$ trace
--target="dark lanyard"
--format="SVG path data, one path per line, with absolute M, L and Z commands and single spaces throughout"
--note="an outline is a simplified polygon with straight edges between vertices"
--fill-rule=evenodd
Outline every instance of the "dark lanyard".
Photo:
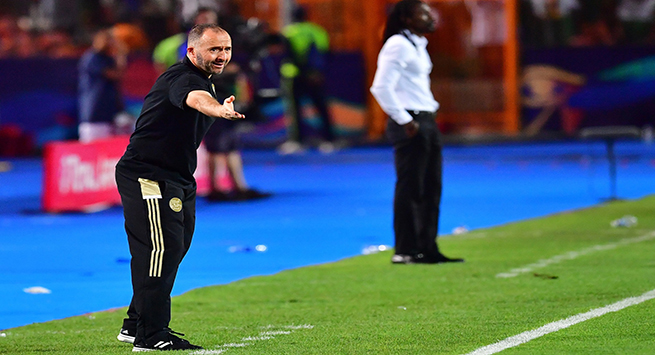
M 403 31 L 405 30 L 401 31 L 401 34 L 417 49 L 418 49 L 416 44 L 412 41 L 405 31 Z

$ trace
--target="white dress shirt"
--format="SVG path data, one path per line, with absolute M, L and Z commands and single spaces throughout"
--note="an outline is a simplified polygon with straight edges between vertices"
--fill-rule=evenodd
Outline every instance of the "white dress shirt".
M 436 112 L 440 104 L 435 100 L 431 90 L 430 75 L 432 68 L 432 63 L 426 48 L 428 42 L 425 37 L 415 35 L 406 30 L 401 34 L 397 34 L 390 37 L 383 46 L 378 57 L 377 68 L 373 82 L 370 90 L 373 95 L 385 113 L 391 117 L 398 124 L 403 125 L 413 120 L 412 116 L 406 111 L 425 111 Z

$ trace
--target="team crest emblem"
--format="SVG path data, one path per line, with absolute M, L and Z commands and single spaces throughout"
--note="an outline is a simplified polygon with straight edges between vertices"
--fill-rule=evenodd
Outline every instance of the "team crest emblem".
M 170 208 L 175 212 L 180 212 L 182 209 L 182 203 L 180 199 L 176 197 L 170 199 L 169 204 Z

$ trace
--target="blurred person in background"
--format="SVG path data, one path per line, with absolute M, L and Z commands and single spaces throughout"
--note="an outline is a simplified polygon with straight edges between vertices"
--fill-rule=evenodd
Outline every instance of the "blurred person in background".
M 201 10 L 206 9 L 210 9 L 218 13 L 221 9 L 221 4 L 222 0 L 177 0 L 177 10 L 182 22 L 187 23 L 192 23 L 194 19 Z
M 210 128 L 205 137 L 204 144 L 209 154 L 208 167 L 210 182 L 210 192 L 206 197 L 211 202 L 252 200 L 270 197 L 271 193 L 261 191 L 250 186 L 245 177 L 241 151 L 243 147 L 239 133 L 239 125 L 243 125 L 242 121 L 224 121 L 219 121 Z M 248 37 L 255 34 L 247 32 L 246 21 L 239 15 L 237 7 L 232 2 L 223 2 L 217 20 L 218 24 L 234 36 L 234 41 L 238 44 L 232 53 L 234 57 L 240 59 L 241 63 L 234 61 L 229 65 L 221 76 L 213 79 L 218 99 L 229 97 L 232 93 L 236 97 L 235 110 L 245 113 L 249 117 L 257 116 L 254 109 L 254 89 L 250 80 L 243 67 L 250 65 L 252 58 L 247 48 L 253 39 Z M 221 184 L 219 180 L 220 176 L 227 176 L 228 184 Z
M 576 0 L 531 0 L 532 10 L 534 14 L 537 26 L 537 34 L 541 36 L 538 40 L 542 46 L 549 47 L 568 45 L 576 33 L 575 11 L 580 10 L 580 3 Z
M 655 29 L 654 25 L 655 17 L 655 0 L 621 0 L 617 8 L 617 15 L 620 25 L 619 42 L 627 44 L 650 44 L 655 43 Z
M 570 40 L 570 45 L 580 47 L 585 46 L 614 45 L 616 41 L 615 34 L 616 21 L 615 14 L 616 0 L 579 0 L 580 6 L 577 17 L 577 34 Z M 527 20 L 520 19 L 525 22 Z
M 120 81 L 124 73 L 127 62 L 127 46 L 116 38 L 110 29 L 102 29 L 94 35 L 92 46 L 83 54 L 79 62 L 78 104 L 79 108 L 79 127 L 78 132 L 80 142 L 85 143 L 113 136 L 116 132 L 115 118 L 124 108 L 119 86 Z
M 288 140 L 278 147 L 278 153 L 283 154 L 291 154 L 302 152 L 305 148 L 307 134 L 303 125 L 303 118 L 302 99 L 308 97 L 317 111 L 321 122 L 320 132 L 322 140 L 318 147 L 322 153 L 332 153 L 336 148 L 334 142 L 334 134 L 325 92 L 325 73 L 327 66 L 327 58 L 329 47 L 329 37 L 326 31 L 321 26 L 307 20 L 307 12 L 305 8 L 300 6 L 294 9 L 292 18 L 293 22 L 282 30 L 282 35 L 286 38 L 287 46 L 286 54 L 281 69 L 282 85 L 286 100 L 288 127 Z
M 29 30 L 22 28 L 18 25 L 18 20 L 16 17 L 9 15 L 0 15 L 0 58 L 6 57 L 21 58 L 32 57 L 39 54 L 40 48 L 33 35 Z
M 59 28 L 48 31 L 43 31 L 36 39 L 38 43 L 38 47 L 42 55 L 45 55 L 51 58 L 79 58 L 83 53 L 80 49 L 80 47 L 75 44 L 71 35 L 67 30 Z
M 15 37 L 18 30 L 16 20 L 13 16 L 5 15 L 0 15 L 0 58 L 8 57 L 12 55 L 14 51 L 15 43 Z
M 387 20 L 384 32 L 384 44 L 379 54 L 374 80 L 370 91 L 389 118 L 387 125 L 387 135 L 393 144 L 396 176 L 393 225 L 395 236 L 395 252 L 391 261 L 395 264 L 463 262 L 463 259 L 446 257 L 440 252 L 436 241 L 438 232 L 442 186 L 442 138 L 435 120 L 439 105 L 431 91 L 430 74 L 433 65 L 427 49 L 428 40 L 423 35 L 434 32 L 438 22 L 438 15 L 422 0 L 402 0 L 394 6 Z
M 208 161 L 208 168 L 210 184 L 210 193 L 206 196 L 210 202 L 233 201 L 240 201 L 265 198 L 271 196 L 271 193 L 260 191 L 251 187 L 247 182 L 243 169 L 243 162 L 241 152 L 242 146 L 236 125 L 240 122 L 228 121 L 218 121 L 208 131 L 203 142 L 209 154 Z M 235 110 L 244 113 L 253 99 L 249 85 L 243 73 L 236 64 L 232 64 L 225 70 L 223 80 L 214 80 L 216 94 L 219 99 L 226 98 L 232 93 L 242 101 L 235 103 Z M 227 187 L 218 180 L 220 176 L 226 176 L 230 179 Z
M 242 148 L 241 142 L 237 129 L 239 122 L 229 121 L 219 121 L 210 127 L 205 136 L 204 144 L 208 154 L 208 167 L 210 191 L 206 198 L 211 202 L 234 201 L 239 201 L 264 198 L 272 195 L 250 187 L 246 180 L 243 169 Z M 231 95 L 235 95 L 237 102 L 234 107 L 240 112 L 245 112 L 252 99 L 246 77 L 237 63 L 231 63 L 226 68 L 221 76 L 212 76 L 215 93 L 219 99 L 223 99 Z M 159 69 L 165 69 L 185 57 L 182 49 L 187 48 L 186 34 L 180 33 L 166 39 L 157 46 L 153 55 L 153 59 Z M 218 12 L 212 7 L 200 7 L 192 20 L 192 25 L 207 24 L 217 24 L 219 20 Z M 227 176 L 229 182 L 225 185 L 219 182 L 221 176 Z M 237 29 L 225 26 L 225 29 L 230 33 L 238 33 Z M 230 18 L 235 22 L 239 14 L 231 14 Z M 235 38 L 235 42 L 242 43 L 241 38 Z
M 471 44 L 477 52 L 477 57 L 480 58 L 482 72 L 480 73 L 485 77 L 497 78 L 502 77 L 503 59 L 503 47 L 507 39 L 506 30 L 506 25 L 505 6 L 502 2 L 490 1 L 473 1 L 467 0 L 466 4 L 469 10 L 471 17 Z

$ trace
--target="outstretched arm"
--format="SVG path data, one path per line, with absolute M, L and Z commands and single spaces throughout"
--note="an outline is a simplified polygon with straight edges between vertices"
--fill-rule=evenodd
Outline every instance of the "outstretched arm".
M 216 99 L 213 98 L 209 92 L 202 90 L 193 90 L 187 96 L 186 101 L 186 105 L 208 116 L 222 118 L 230 120 L 242 119 L 246 117 L 240 113 L 235 111 L 233 103 L 236 97 L 231 96 L 224 100 L 223 104 L 219 103 Z

